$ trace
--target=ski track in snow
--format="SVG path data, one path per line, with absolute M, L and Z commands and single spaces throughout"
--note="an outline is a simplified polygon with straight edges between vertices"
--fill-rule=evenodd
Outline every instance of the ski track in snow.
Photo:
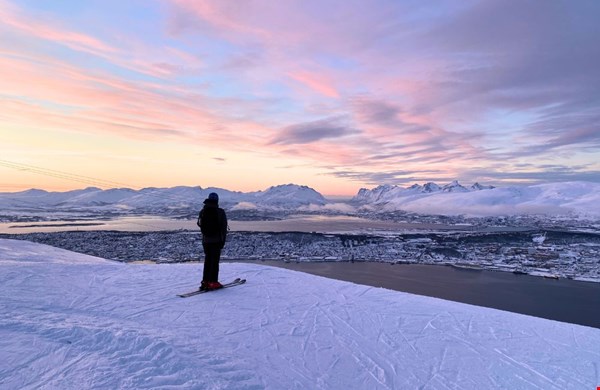
M 466 389 L 498 388 L 509 389 L 593 389 L 600 384 L 600 330 L 436 299 L 327 279 L 292 271 L 252 264 L 223 264 L 220 271 L 223 282 L 237 277 L 248 278 L 246 285 L 183 299 L 175 295 L 197 287 L 202 265 L 195 264 L 159 265 L 131 265 L 114 263 L 50 248 L 46 256 L 29 255 L 49 247 L 0 239 L 0 378 L 0 389 L 76 389 L 109 388 L 138 389 Z

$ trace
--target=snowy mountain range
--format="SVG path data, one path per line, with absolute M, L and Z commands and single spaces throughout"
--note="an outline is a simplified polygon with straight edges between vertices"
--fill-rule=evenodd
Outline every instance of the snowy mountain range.
M 383 212 L 401 210 L 415 213 L 449 215 L 485 216 L 530 214 L 583 216 L 597 218 L 600 214 L 600 183 L 582 182 L 570 182 L 496 188 L 476 183 L 466 188 L 457 181 L 443 185 L 431 182 L 404 187 L 393 185 L 383 185 L 370 189 L 363 188 L 343 207 L 334 207 L 340 203 L 331 201 L 310 187 L 293 184 L 273 186 L 263 191 L 249 192 L 238 192 L 220 188 L 187 187 L 130 189 L 124 188 L 103 190 L 95 187 L 65 192 L 52 192 L 36 189 L 12 193 L 0 193 L 0 209 L 16 211 L 44 211 L 89 210 L 162 214 L 169 211 L 188 209 L 199 209 L 210 192 L 218 192 L 222 207 L 235 210 L 305 210 L 326 212 L 330 210 L 379 211 Z
M 356 196 L 351 201 L 358 203 L 372 203 L 379 204 L 379 203 L 392 201 L 395 199 L 413 195 L 420 196 L 424 194 L 442 193 L 462 193 L 482 190 L 487 189 L 494 189 L 494 186 L 485 186 L 475 182 L 470 188 L 465 187 L 455 180 L 450 183 L 441 186 L 433 182 L 429 182 L 422 185 L 418 184 L 414 184 L 407 188 L 394 185 L 385 185 L 379 186 L 371 190 L 365 188 L 361 188 Z
M 381 210 L 401 210 L 419 213 L 447 215 L 461 215 L 480 216 L 534 214 L 539 215 L 571 215 L 600 217 L 600 183 L 580 182 L 553 183 L 525 186 L 514 186 L 497 188 L 476 183 L 468 188 L 461 185 L 456 181 L 442 186 L 432 183 L 421 185 L 416 184 L 407 188 L 385 185 L 370 189 L 361 189 L 351 201 L 356 205 L 375 207 Z
M 65 192 L 52 192 L 36 189 L 13 193 L 0 193 L 0 207 L 4 209 L 46 209 L 63 210 L 87 208 L 106 210 L 112 209 L 117 210 L 158 211 L 171 209 L 200 208 L 210 192 L 217 192 L 220 197 L 220 204 L 225 207 L 255 208 L 260 207 L 280 209 L 296 209 L 301 206 L 314 205 L 323 205 L 328 202 L 322 195 L 309 187 L 291 184 L 270 187 L 264 191 L 249 192 L 245 193 L 232 191 L 226 189 L 210 187 L 208 188 L 179 186 L 171 188 L 146 188 L 139 190 L 124 188 L 103 190 L 95 187 Z

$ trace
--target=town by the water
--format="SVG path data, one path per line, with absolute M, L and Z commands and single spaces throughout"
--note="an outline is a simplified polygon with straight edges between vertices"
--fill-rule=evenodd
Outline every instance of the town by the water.
M 393 264 L 429 264 L 446 265 L 473 270 L 491 270 L 527 274 L 549 278 L 565 278 L 584 281 L 600 282 L 600 234 L 595 226 L 576 221 L 570 223 L 571 228 L 564 228 L 566 221 L 560 221 L 560 226 L 553 227 L 551 221 L 537 222 L 535 228 L 524 228 L 525 224 L 532 227 L 532 220 L 510 222 L 511 228 L 485 229 L 481 225 L 500 222 L 479 220 L 479 226 L 463 227 L 446 231 L 379 232 L 365 233 L 265 232 L 231 231 L 222 258 L 226 260 L 245 260 L 249 261 L 276 260 L 287 262 L 344 261 L 360 261 L 387 262 Z M 191 230 L 133 232 L 115 231 L 74 231 L 43 233 L 1 234 L 3 238 L 24 239 L 101 257 L 125 262 L 146 260 L 161 263 L 189 262 L 203 260 L 203 255 L 199 232 Z

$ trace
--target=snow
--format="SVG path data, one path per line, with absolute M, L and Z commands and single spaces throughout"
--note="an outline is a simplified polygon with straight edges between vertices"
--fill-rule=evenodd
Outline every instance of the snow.
M 442 187 L 429 182 L 424 186 L 414 185 L 406 189 L 395 186 L 380 186 L 371 190 L 361 189 L 354 199 L 354 202 L 380 205 L 387 210 L 401 210 L 419 213 L 447 215 L 487 216 L 532 214 L 537 215 L 576 215 L 588 217 L 600 217 L 600 209 L 596 206 L 600 201 L 600 183 L 576 182 L 553 183 L 525 186 L 514 186 L 499 188 L 491 188 L 480 185 L 472 186 L 471 191 L 460 185 L 457 181 L 453 182 Z
M 264 191 L 265 192 L 260 191 L 253 194 L 257 199 L 255 203 L 265 203 L 273 206 L 277 206 L 285 208 L 297 208 L 297 207 L 311 204 L 322 205 L 326 203 L 325 198 L 319 193 L 310 187 L 291 184 L 284 185 L 273 186 Z
M 273 186 L 264 191 L 260 191 L 243 193 L 220 188 L 211 187 L 207 188 L 179 186 L 170 188 L 144 188 L 140 190 L 136 190 L 125 188 L 117 188 L 104 190 L 92 187 L 81 190 L 62 192 L 49 192 L 42 190 L 30 190 L 12 193 L 0 192 L 0 208 L 17 210 L 32 207 L 49 209 L 53 211 L 83 208 L 98 208 L 119 210 L 120 209 L 163 209 L 192 207 L 201 209 L 203 200 L 212 192 L 217 192 L 223 205 L 234 207 L 239 203 L 243 209 L 248 205 L 257 205 L 264 208 L 285 209 L 296 209 L 303 206 L 316 205 L 324 205 L 328 201 L 319 193 L 310 187 L 291 184 Z
M 176 209 L 199 209 L 210 192 L 218 192 L 222 206 L 231 210 L 270 210 L 281 211 L 292 210 L 331 213 L 357 213 L 362 210 L 395 211 L 400 210 L 418 213 L 441 215 L 498 216 L 530 214 L 539 215 L 564 215 L 594 218 L 600 217 L 600 208 L 596 207 L 600 200 L 600 183 L 584 182 L 571 182 L 497 188 L 476 183 L 469 188 L 463 186 L 456 180 L 442 186 L 431 182 L 421 185 L 415 184 L 407 188 L 394 185 L 383 185 L 370 189 L 361 188 L 352 201 L 347 203 L 330 201 L 310 187 L 293 184 L 273 186 L 264 191 L 242 193 L 219 188 L 208 188 L 179 186 L 171 188 L 147 188 L 137 191 L 125 188 L 103 190 L 91 187 L 83 190 L 63 192 L 48 192 L 41 190 L 31 190 L 13 193 L 0 193 L 0 208 L 17 212 L 25 210 L 43 208 L 51 212 L 85 209 L 92 211 L 114 211 L 135 210 L 146 213 L 157 214 Z
M 121 389 L 161 388 L 166 389 L 414 389 L 497 389 L 593 389 L 600 384 L 600 329 L 591 328 L 318 277 L 297 272 L 254 264 L 224 263 L 221 267 L 222 280 L 247 277 L 245 285 L 185 299 L 175 295 L 197 287 L 202 264 L 155 265 L 118 263 L 28 242 L 2 239 L 0 249 L 0 388 Z

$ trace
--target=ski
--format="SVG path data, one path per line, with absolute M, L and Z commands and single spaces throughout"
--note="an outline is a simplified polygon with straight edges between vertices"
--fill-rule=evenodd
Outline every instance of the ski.
M 184 298 L 185 298 L 209 292 L 221 290 L 221 289 L 235 286 L 243 284 L 247 281 L 244 279 L 237 278 L 233 281 L 228 283 L 223 284 L 223 287 L 215 290 L 198 290 L 186 293 L 176 295 L 179 297 Z

